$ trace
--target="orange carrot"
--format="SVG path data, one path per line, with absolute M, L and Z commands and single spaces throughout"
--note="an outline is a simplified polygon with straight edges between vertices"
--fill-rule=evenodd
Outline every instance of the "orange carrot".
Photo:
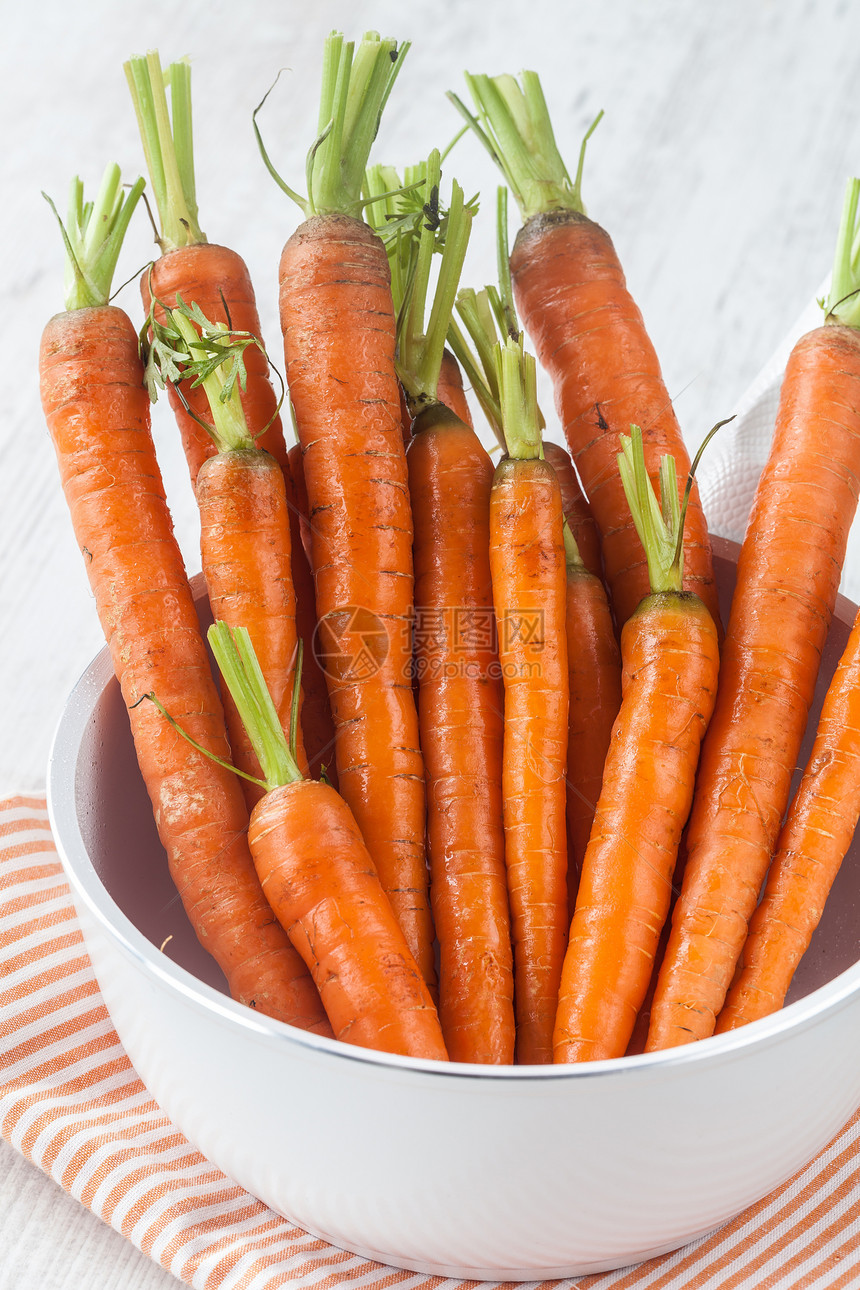
M 601 535 L 604 568 L 616 622 L 622 625 L 649 591 L 647 567 L 626 506 L 615 465 L 621 437 L 633 423 L 642 427 L 649 473 L 655 480 L 660 458 L 671 453 L 682 479 L 689 473 L 689 459 L 655 353 L 639 311 L 626 288 L 623 272 L 608 234 L 586 216 L 581 197 L 582 154 L 575 182 L 571 182 L 556 146 L 549 115 L 536 73 L 522 72 L 522 89 L 512 76 L 466 76 L 480 119 L 454 100 L 501 166 L 521 209 L 523 225 L 515 241 L 510 266 L 518 309 L 542 365 L 552 378 L 559 413 L 571 453 Z M 685 586 L 703 599 L 716 622 L 720 619 L 706 521 L 694 489 L 685 528 Z
M 583 494 L 569 454 L 566 449 L 544 438 L 543 445 L 545 459 L 549 461 L 556 473 L 562 493 L 562 502 L 565 519 L 575 542 L 581 561 L 589 572 L 602 581 L 602 560 L 599 532 L 590 508 Z
M 521 343 L 510 340 L 499 349 L 502 419 L 510 454 L 496 468 L 490 504 L 490 560 L 504 690 L 503 796 L 506 856 L 514 951 L 518 1062 L 544 1063 L 552 1060 L 552 1030 L 566 941 L 567 909 L 565 819 L 565 771 L 567 746 L 568 692 L 565 626 L 566 583 L 560 488 L 552 468 L 541 459 L 533 358 L 523 352 Z
M 248 629 L 266 681 L 285 730 L 290 727 L 297 646 L 296 607 L 291 568 L 291 536 L 284 474 L 275 459 L 254 444 L 241 402 L 240 391 L 248 354 L 260 348 L 257 338 L 228 333 L 206 318 L 195 303 L 168 311 L 163 325 L 155 321 L 151 363 L 180 370 L 180 379 L 173 378 L 181 396 L 195 384 L 205 395 L 208 431 L 217 452 L 203 462 L 197 477 L 196 495 L 201 519 L 201 560 L 213 615 L 231 626 L 244 625 Z M 257 759 L 229 695 L 224 702 L 234 766 L 252 777 L 260 774 Z M 242 785 L 250 808 L 262 796 L 259 786 L 245 778 Z M 304 746 L 299 734 L 295 753 L 303 773 L 308 772 Z
M 621 658 L 603 582 L 586 568 L 566 521 L 564 532 L 567 569 L 566 635 L 570 704 L 569 709 L 567 767 L 568 909 L 572 919 L 583 860 L 591 832 L 613 726 L 621 703 Z
M 285 739 L 277 713 L 270 701 L 248 634 L 240 629 L 232 634 L 224 623 L 215 623 L 209 634 L 210 643 L 264 770 L 266 793 L 252 812 L 248 841 L 263 888 L 278 918 L 313 976 L 337 1040 L 400 1054 L 443 1061 L 447 1056 L 437 1014 L 426 984 L 405 941 L 350 809 L 330 785 L 303 779 Z
M 473 430 L 473 421 L 463 385 L 463 376 L 453 352 L 446 348 L 443 353 L 437 389 L 437 396 L 440 402 L 446 405 L 464 425 Z
M 221 757 L 229 756 L 224 720 L 167 505 L 150 432 L 149 405 L 134 326 L 120 309 L 106 305 L 119 244 L 142 180 L 123 205 L 117 167 L 109 170 L 93 209 L 84 208 L 79 180 L 74 184 L 66 241 L 72 284 L 66 299 L 67 311 L 54 317 L 44 330 L 40 354 L 41 396 L 74 528 L 129 716 L 135 747 L 173 879 L 198 938 L 222 968 L 233 997 L 272 1016 L 321 1033 L 330 1033 L 314 986 L 264 898 L 247 846 L 248 815 L 237 777 L 202 754 L 192 754 L 142 698 L 156 690 L 187 725 L 199 744 Z M 92 259 L 88 253 L 95 233 L 104 238 Z
M 683 827 L 689 812 L 700 745 L 714 705 L 719 661 L 716 627 L 701 599 L 682 589 L 680 527 L 677 485 L 670 457 L 661 468 L 662 513 L 651 488 L 638 428 L 620 460 L 625 488 L 647 556 L 653 590 L 622 630 L 623 696 L 604 770 L 602 788 L 584 861 L 561 983 L 553 1041 L 556 1063 L 623 1057 L 648 986 L 662 928 L 668 913 L 673 874 Z
M 414 526 L 415 596 L 415 659 L 419 693 L 420 739 L 426 767 L 431 900 L 439 945 L 439 1013 L 448 1052 L 455 1061 L 512 1064 L 515 1046 L 514 989 L 502 818 L 502 688 L 498 668 L 489 557 L 489 510 L 494 465 L 472 429 L 440 400 L 444 342 L 472 220 L 459 185 L 454 183 L 436 292 L 425 324 L 425 303 L 435 232 L 424 220 L 414 248 L 415 263 L 405 300 L 401 303 L 398 372 L 414 417 L 407 457 Z M 427 160 L 424 194 L 429 204 L 441 178 L 438 152 Z
M 395 364 L 395 326 L 386 253 L 379 239 L 358 216 L 366 158 L 383 104 L 406 51 L 374 36 L 364 38 L 356 51 L 335 32 L 326 42 L 324 85 L 338 100 L 321 104 L 321 130 L 336 122 L 314 149 L 309 165 L 311 193 L 306 201 L 291 192 L 308 216 L 286 243 L 280 263 L 280 310 L 287 374 L 302 450 L 308 496 L 320 645 L 335 725 L 339 786 L 356 819 L 413 954 L 428 982 L 434 980 L 433 932 L 424 849 L 425 794 L 416 709 L 411 685 L 412 525 Z
M 154 302 L 157 321 L 165 322 L 165 310 L 175 308 L 180 298 L 186 303 L 195 302 L 207 318 L 237 332 L 261 337 L 261 328 L 253 289 L 245 261 L 234 250 L 208 242 L 198 223 L 191 132 L 190 66 L 185 60 L 171 64 L 165 78 L 157 52 L 152 51 L 145 57 L 131 58 L 124 66 L 135 109 L 161 223 L 160 257 L 141 277 L 141 294 L 147 316 Z M 246 353 L 247 380 L 240 396 L 248 426 L 257 446 L 266 449 L 288 473 L 286 448 L 265 350 L 257 346 Z M 208 402 L 201 388 L 184 390 L 184 399 L 168 386 L 168 396 L 179 427 L 193 486 L 203 461 L 215 454 L 216 447 L 200 422 L 209 420 Z M 165 90 L 166 78 L 170 83 L 173 130 Z
M 820 920 L 825 902 L 860 820 L 860 619 L 858 615 L 823 704 L 812 752 L 802 780 L 781 831 L 774 860 L 769 869 L 764 896 L 752 916 L 740 966 L 716 1023 L 718 1034 L 781 1009 L 795 971 Z
M 827 322 L 797 342 L 787 365 L 770 453 L 758 486 L 738 563 L 737 580 L 727 631 L 717 708 L 703 751 L 699 781 L 688 833 L 688 862 L 654 1002 L 648 1044 L 650 1050 L 677 1045 L 711 1034 L 729 988 L 783 819 L 835 599 L 860 483 L 860 317 L 855 302 L 860 273 L 849 264 L 860 184 L 852 180 L 840 234 Z
M 329 702 L 325 676 L 317 656 L 317 629 L 316 596 L 310 560 L 310 532 L 308 516 L 308 503 L 300 445 L 296 444 L 288 451 L 292 490 L 288 495 L 292 549 L 292 573 L 297 606 L 296 617 L 298 633 L 303 643 L 301 728 L 310 774 L 318 779 L 323 769 L 332 787 L 338 787 L 335 753 L 335 729 Z

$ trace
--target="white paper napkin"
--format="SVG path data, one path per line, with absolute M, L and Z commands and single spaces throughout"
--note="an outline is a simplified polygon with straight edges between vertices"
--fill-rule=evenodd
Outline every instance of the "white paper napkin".
M 823 313 L 818 301 L 829 291 L 829 277 L 823 282 L 817 297 L 810 301 L 736 405 L 736 419 L 718 434 L 703 456 L 698 473 L 700 494 L 711 531 L 727 538 L 742 541 L 759 477 L 768 456 L 778 405 L 784 369 L 791 350 L 799 338 L 822 323 Z M 850 534 L 840 591 L 856 604 L 860 600 L 860 524 L 854 523 Z

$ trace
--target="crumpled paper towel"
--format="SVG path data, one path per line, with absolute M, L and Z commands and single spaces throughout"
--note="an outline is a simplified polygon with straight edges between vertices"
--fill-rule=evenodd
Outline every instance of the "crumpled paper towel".
M 758 480 L 768 456 L 779 400 L 783 373 L 791 349 L 800 337 L 823 323 L 823 313 L 819 301 L 830 290 L 828 277 L 815 298 L 806 306 L 768 361 L 736 404 L 736 419 L 718 432 L 703 456 L 698 472 L 700 494 L 711 532 L 739 542 L 743 539 Z M 855 523 L 850 532 L 840 591 L 854 603 L 860 602 L 860 524 Z

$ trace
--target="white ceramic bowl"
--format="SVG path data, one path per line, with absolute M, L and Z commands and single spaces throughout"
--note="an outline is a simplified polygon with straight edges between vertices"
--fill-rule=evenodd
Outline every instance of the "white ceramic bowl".
M 677 1246 L 721 1224 L 790 1176 L 822 1147 L 860 1104 L 860 873 L 856 853 L 845 862 L 818 932 L 782 1012 L 738 1031 L 665 1053 L 566 1067 L 491 1068 L 405 1059 L 340 1045 L 255 1014 L 226 997 L 218 971 L 196 943 L 170 880 L 135 760 L 120 693 L 104 649 L 86 671 L 64 710 L 48 769 L 51 820 L 94 967 L 117 1032 L 142 1079 L 170 1118 L 212 1162 L 279 1213 L 322 1238 L 385 1263 L 455 1278 L 530 1280 L 569 1276 L 631 1263 Z M 854 607 L 841 599 L 825 658 L 818 703 L 853 622 Z M 716 541 L 717 569 L 726 606 L 731 591 L 736 547 Z

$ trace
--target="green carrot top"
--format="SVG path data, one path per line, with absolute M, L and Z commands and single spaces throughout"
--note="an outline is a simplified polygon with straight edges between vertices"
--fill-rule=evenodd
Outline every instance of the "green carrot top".
M 209 434 L 219 452 L 255 448 L 257 444 L 249 429 L 239 394 L 246 389 L 247 380 L 244 353 L 249 346 L 263 347 L 258 338 L 247 332 L 233 332 L 224 324 L 210 321 L 196 303 L 189 306 L 178 295 L 175 309 L 165 309 L 165 321 L 160 323 L 155 316 L 155 299 L 144 329 L 147 357 L 145 379 L 152 401 L 156 399 L 158 390 L 170 383 L 181 393 L 181 384 L 188 381 L 193 389 L 202 386 L 207 398 L 212 418 L 211 424 L 196 416 L 186 404 L 187 409 Z M 145 338 L 151 331 L 151 341 Z
M 106 167 L 95 202 L 84 202 L 83 182 L 77 177 L 72 179 L 66 223 L 62 221 L 51 199 L 43 193 L 58 221 L 65 248 L 65 273 L 64 304 L 67 311 L 106 305 L 110 298 L 112 282 L 123 241 L 131 216 L 145 186 L 143 178 L 138 178 L 127 194 L 123 192 L 120 170 L 116 163 Z
M 264 163 L 277 184 L 302 210 L 306 218 L 317 215 L 338 213 L 357 216 L 367 204 L 361 193 L 370 151 L 378 130 L 380 118 L 409 47 L 409 42 L 397 46 L 395 40 L 382 38 L 375 32 L 366 33 L 356 47 L 354 42 L 345 42 L 341 33 L 332 32 L 325 42 L 317 136 L 307 155 L 306 168 L 307 197 L 303 197 L 286 183 L 275 169 L 264 146 L 256 120 L 265 98 L 254 112 L 254 128 Z
M 660 497 L 659 502 L 646 467 L 641 428 L 632 424 L 630 436 L 621 435 L 622 450 L 617 459 L 623 487 L 633 521 L 646 555 L 651 589 L 653 593 L 681 591 L 683 574 L 682 513 L 679 501 L 674 457 L 667 455 L 661 458 L 659 475 Z
M 830 290 L 822 304 L 826 315 L 825 321 L 860 327 L 860 219 L 858 215 L 858 201 L 860 197 L 860 178 L 850 178 L 846 186 L 842 216 L 838 233 Z
M 500 168 L 520 207 L 523 223 L 535 215 L 563 210 L 585 214 L 581 191 L 586 144 L 602 116 L 602 111 L 588 129 L 581 144 L 576 175 L 572 181 L 556 143 L 549 113 L 538 75 L 532 71 L 523 71 L 519 82 L 511 75 L 486 76 L 466 74 L 466 81 L 475 105 L 475 114 L 452 92 L 448 96 Z
M 161 231 L 158 241 L 162 253 L 184 246 L 207 242 L 199 225 L 193 155 L 190 67 L 187 61 L 174 62 L 164 72 L 157 51 L 151 51 L 144 57 L 135 57 L 125 62 L 124 67 L 136 114 L 152 189 L 158 209 Z M 167 98 L 168 86 L 170 91 L 170 107 Z

